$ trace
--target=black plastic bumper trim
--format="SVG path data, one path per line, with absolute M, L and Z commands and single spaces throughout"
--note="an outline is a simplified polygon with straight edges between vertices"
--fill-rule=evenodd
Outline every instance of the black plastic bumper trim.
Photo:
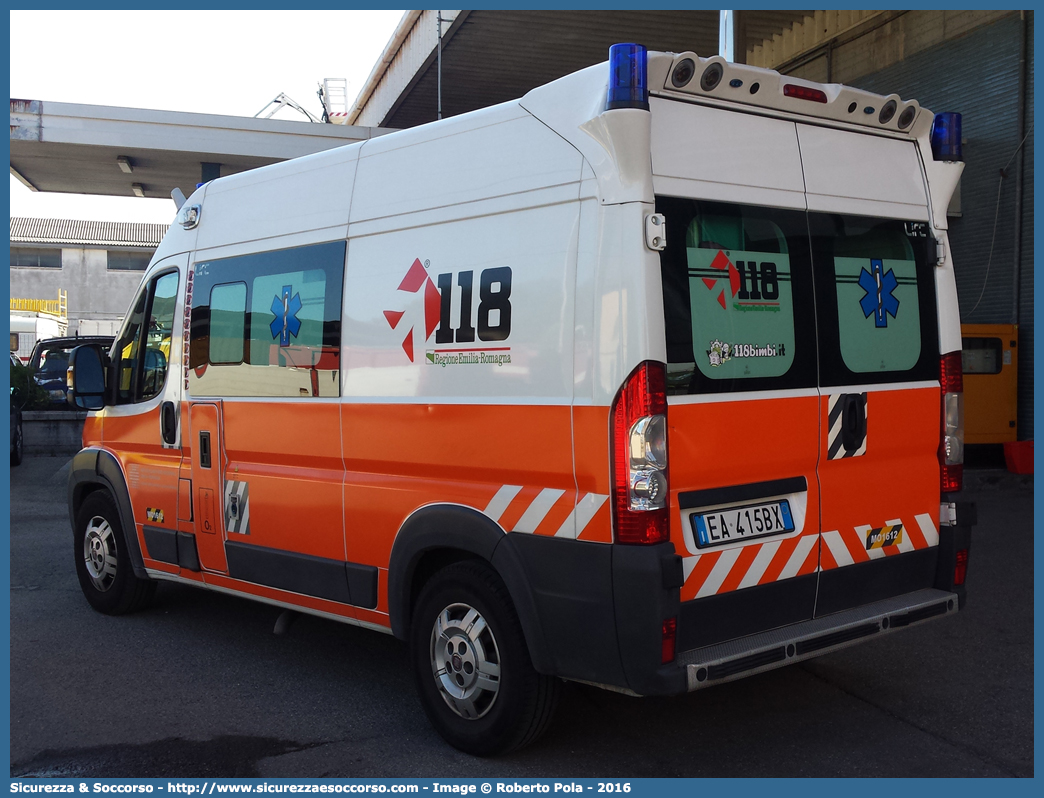
M 178 550 L 177 531 L 144 525 L 143 529 L 147 553 L 150 558 L 158 561 L 178 565 Z
M 678 650 L 694 649 L 806 620 L 812 618 L 815 604 L 818 575 L 815 573 L 681 603 L 677 636 Z
M 235 579 L 351 605 L 372 608 L 376 606 L 377 581 L 377 568 L 373 567 L 231 541 L 225 541 L 225 548 L 229 576 Z M 357 601 L 351 600 L 357 592 Z
M 922 589 L 936 587 L 936 566 L 938 555 L 936 546 L 886 557 L 868 562 L 821 571 L 819 593 L 816 604 L 816 617 L 822 616 Z
M 796 652 L 799 656 L 828 648 L 875 634 L 880 631 L 880 627 L 875 623 L 869 623 L 864 625 L 852 627 L 836 632 L 826 634 L 796 643 Z M 943 613 L 946 608 L 943 604 Z
M 681 492 L 678 496 L 679 507 L 683 510 L 746 501 L 807 491 L 807 479 L 803 476 L 701 490 Z

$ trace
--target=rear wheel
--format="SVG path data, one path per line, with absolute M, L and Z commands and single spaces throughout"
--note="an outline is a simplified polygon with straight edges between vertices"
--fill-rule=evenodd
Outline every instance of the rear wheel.
M 519 748 L 536 740 L 549 726 L 559 695 L 559 680 L 538 674 L 532 665 L 519 620 L 503 583 L 491 566 L 479 561 L 466 561 L 451 565 L 434 575 L 422 591 L 414 611 L 411 629 L 411 659 L 422 706 L 436 730 L 453 746 L 473 755 L 488 756 Z
M 75 534 L 75 554 L 76 570 L 82 591 L 93 608 L 103 614 L 118 615 L 135 611 L 147 605 L 155 591 L 155 582 L 138 578 L 133 572 L 118 512 L 112 498 L 104 491 L 96 491 L 86 498 L 77 515 Z

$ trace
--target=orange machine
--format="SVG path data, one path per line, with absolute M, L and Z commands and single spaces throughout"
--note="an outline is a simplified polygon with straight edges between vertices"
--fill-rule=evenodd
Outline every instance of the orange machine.
M 1017 440 L 1017 363 L 1018 325 L 1004 324 L 961 324 L 964 394 L 965 442 L 971 444 L 1011 442 Z

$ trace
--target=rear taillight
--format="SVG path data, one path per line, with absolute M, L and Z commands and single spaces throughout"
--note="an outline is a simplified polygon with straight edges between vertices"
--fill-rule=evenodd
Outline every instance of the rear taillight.
M 663 665 L 674 661 L 676 652 L 677 618 L 672 618 L 663 621 L 662 628 L 662 638 L 661 661 Z
M 621 387 L 612 405 L 610 421 L 613 488 L 613 525 L 616 543 L 653 544 L 669 540 L 669 497 L 667 473 L 666 382 L 664 364 L 647 360 L 636 367 Z
M 966 577 L 968 557 L 968 549 L 961 549 L 956 552 L 956 558 L 953 583 L 956 587 L 964 584 Z
M 941 472 L 941 492 L 946 493 L 958 492 L 962 490 L 964 441 L 962 352 L 958 351 L 941 356 L 940 379 L 942 395 L 942 424 L 939 457 Z

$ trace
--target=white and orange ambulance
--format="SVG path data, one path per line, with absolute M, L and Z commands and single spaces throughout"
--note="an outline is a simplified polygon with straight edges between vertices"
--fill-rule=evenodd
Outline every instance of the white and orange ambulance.
M 462 750 L 488 755 L 530 742 L 548 725 L 563 678 L 640 695 L 680 694 L 806 659 L 956 611 L 962 605 L 973 508 L 960 506 L 962 449 L 961 336 L 945 209 L 961 172 L 959 115 L 932 113 L 909 101 L 685 53 L 648 53 L 639 45 L 615 45 L 609 61 L 535 89 L 516 101 L 207 183 L 185 201 L 150 266 L 111 353 L 80 347 L 70 372 L 71 401 L 91 410 L 68 483 L 77 572 L 90 605 L 112 615 L 142 607 L 159 580 L 186 583 L 393 634 L 409 644 L 422 705 L 439 733 Z

